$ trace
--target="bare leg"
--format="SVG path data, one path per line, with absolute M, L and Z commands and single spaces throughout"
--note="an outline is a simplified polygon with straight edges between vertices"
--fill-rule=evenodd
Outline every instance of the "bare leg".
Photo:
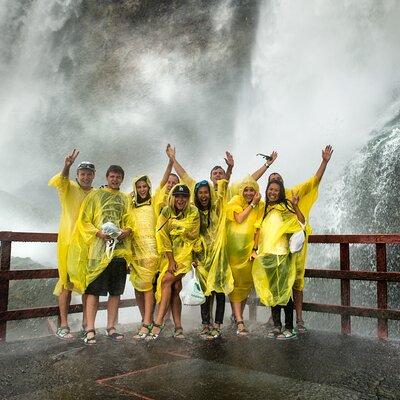
M 154 294 L 152 290 L 145 292 L 143 292 L 144 296 L 144 300 L 145 310 L 143 322 L 146 324 L 148 324 L 152 323 L 153 317 L 155 299 L 154 298 Z
M 303 291 L 293 290 L 294 303 L 295 307 L 296 315 L 296 321 L 303 321 L 302 315 L 303 295 Z
M 58 298 L 58 299 L 60 318 L 59 322 L 62 327 L 68 326 L 68 315 L 69 307 L 71 300 L 71 291 L 67 290 L 68 289 L 63 289 Z
M 87 331 L 91 330 L 95 330 L 94 329 L 95 320 L 98 308 L 99 300 L 99 296 L 95 296 L 91 294 L 87 295 L 86 304 L 86 315 L 87 327 Z M 95 336 L 93 332 L 88 332 L 87 337 L 89 340 Z
M 234 315 L 236 319 L 236 321 L 243 321 L 242 306 L 241 302 L 231 301 L 232 310 Z
M 135 289 L 135 296 L 137 304 L 138 305 L 141 316 L 142 322 L 144 322 L 145 314 L 145 299 L 144 292 L 141 292 Z
M 107 328 L 110 328 L 115 326 L 117 319 L 119 306 L 120 296 L 114 296 L 110 295 L 108 299 L 107 306 Z
M 181 320 L 182 304 L 179 295 L 180 290 L 181 292 L 182 286 L 181 280 L 177 280 L 174 284 L 172 288 L 171 299 L 171 309 L 174 322 L 176 328 L 178 328 L 182 327 Z
M 243 308 L 244 310 L 243 304 L 244 302 L 231 301 L 231 305 L 233 309 L 233 312 L 237 322 L 237 334 L 240 335 L 246 335 L 249 333 L 248 332 L 243 321 Z
M 88 295 L 84 294 L 82 296 L 82 305 L 83 309 L 82 316 L 82 329 L 85 330 L 86 330 L 87 323 L 86 312 L 86 306 L 87 296 Z
M 163 278 L 161 286 L 161 300 L 159 304 L 156 320 L 156 325 L 162 325 L 164 317 L 167 311 L 171 298 L 172 285 L 173 285 L 176 279 L 174 275 L 167 271 Z M 159 327 L 154 326 L 152 330 L 153 333 L 157 334 L 161 331 Z

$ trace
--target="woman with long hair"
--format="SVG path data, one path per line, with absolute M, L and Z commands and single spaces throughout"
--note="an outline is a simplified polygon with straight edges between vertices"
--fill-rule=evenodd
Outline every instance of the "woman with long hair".
M 145 175 L 133 179 L 131 196 L 132 200 L 131 217 L 135 227 L 133 231 L 132 244 L 132 254 L 130 279 L 135 291 L 135 296 L 142 318 L 142 324 L 134 338 L 135 339 L 144 339 L 151 330 L 152 326 L 154 303 L 154 299 L 153 284 L 159 269 L 159 263 L 160 257 L 157 250 L 156 239 L 156 216 L 154 204 L 154 200 L 151 194 L 151 183 L 149 177 Z
M 155 322 L 150 333 L 146 339 L 157 339 L 164 326 L 163 321 L 169 305 L 170 305 L 175 326 L 175 330 L 174 337 L 178 339 L 185 339 L 181 322 L 181 310 L 182 306 L 179 294 L 182 288 L 181 278 L 190 270 L 193 259 L 192 254 L 198 244 L 199 237 L 200 221 L 199 213 L 196 207 L 189 203 L 190 193 L 189 188 L 185 185 L 178 184 L 172 189 L 169 199 L 169 205 L 163 208 L 157 222 L 156 238 L 158 250 L 161 255 L 161 259 L 160 274 L 157 281 L 156 301 L 159 305 Z
M 237 335 L 242 336 L 249 334 L 243 320 L 243 312 L 248 297 L 253 287 L 252 270 L 252 262 L 251 258 L 256 228 L 263 215 L 264 203 L 260 201 L 261 197 L 258 184 L 250 175 L 241 184 L 239 188 L 239 194 L 234 196 L 229 202 L 227 206 L 227 251 L 229 264 L 233 275 L 234 283 L 234 287 L 232 291 L 229 295 L 233 313 L 235 317 L 237 325 Z
M 201 251 L 195 254 L 195 261 L 200 282 L 206 295 L 206 302 L 201 305 L 201 315 L 203 328 L 200 333 L 201 337 L 207 339 L 215 339 L 221 336 L 221 326 L 223 323 L 225 308 L 225 295 L 231 292 L 233 288 L 233 279 L 226 255 L 226 195 L 228 184 L 228 180 L 221 179 L 216 182 L 215 190 L 208 181 L 204 180 L 196 183 L 194 191 L 194 202 L 199 211 L 200 217 L 200 234 L 202 246 Z M 215 318 L 211 326 L 211 317 L 212 301 L 215 297 L 216 305 Z
M 297 194 L 293 194 L 290 201 L 286 198 L 283 183 L 277 180 L 269 182 L 266 191 L 266 205 L 262 221 L 255 236 L 253 256 L 254 260 L 253 269 L 253 279 L 256 292 L 262 303 L 272 307 L 272 314 L 274 325 L 273 329 L 269 334 L 269 338 L 288 339 L 296 336 L 293 330 L 293 314 L 294 304 L 292 298 L 292 290 L 296 275 L 296 259 L 300 253 L 290 253 L 289 240 L 292 234 L 304 229 L 305 218 L 299 208 L 298 203 L 299 199 Z M 281 317 L 280 317 L 282 307 L 285 313 L 285 329 L 282 330 Z

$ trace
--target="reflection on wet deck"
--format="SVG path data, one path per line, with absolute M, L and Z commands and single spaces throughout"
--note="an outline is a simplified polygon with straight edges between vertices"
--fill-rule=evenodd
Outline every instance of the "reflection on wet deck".
M 400 344 L 396 341 L 388 342 L 313 331 L 295 340 L 281 342 L 267 338 L 265 328 L 259 325 L 252 325 L 252 336 L 245 338 L 236 337 L 231 327 L 225 327 L 223 338 L 217 341 L 203 341 L 193 331 L 184 342 L 171 339 L 171 332 L 166 331 L 163 338 L 154 342 L 133 342 L 131 332 L 124 343 L 115 343 L 109 340 L 98 331 L 98 344 L 89 348 L 79 341 L 64 342 L 52 337 L 12 343 L 0 344 L 0 398 L 9 399 L 177 399 L 284 399 L 400 399 Z

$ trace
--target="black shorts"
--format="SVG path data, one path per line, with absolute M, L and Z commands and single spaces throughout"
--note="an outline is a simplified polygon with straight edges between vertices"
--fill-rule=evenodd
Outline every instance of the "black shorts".
M 94 281 L 90 283 L 86 289 L 85 293 L 88 294 L 98 296 L 107 296 L 107 294 L 114 296 L 122 295 L 124 291 L 126 282 L 127 275 L 127 271 L 126 262 L 123 258 L 116 258 L 111 260 L 111 261 L 106 268 Z

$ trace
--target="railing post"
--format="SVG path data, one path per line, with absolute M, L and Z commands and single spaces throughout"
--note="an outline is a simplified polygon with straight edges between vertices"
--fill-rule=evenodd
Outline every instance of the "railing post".
M 386 247 L 386 243 L 376 243 L 376 266 L 378 272 L 387 272 Z M 387 291 L 387 281 L 377 281 L 377 308 L 387 310 L 387 302 L 388 298 Z M 381 339 L 388 339 L 388 323 L 387 319 L 382 318 L 378 318 L 378 337 Z
M 349 244 L 347 243 L 340 243 L 340 271 L 350 271 L 350 265 Z M 350 279 L 341 279 L 341 306 L 350 306 Z M 341 315 L 341 332 L 344 334 L 351 334 L 351 319 L 350 315 Z
M 1 241 L 0 258 L 0 271 L 10 271 L 11 253 L 11 241 Z M 9 289 L 9 280 L 7 279 L 0 278 L 0 312 L 8 311 Z M 0 320 L 0 341 L 6 341 L 6 334 L 7 322 Z

